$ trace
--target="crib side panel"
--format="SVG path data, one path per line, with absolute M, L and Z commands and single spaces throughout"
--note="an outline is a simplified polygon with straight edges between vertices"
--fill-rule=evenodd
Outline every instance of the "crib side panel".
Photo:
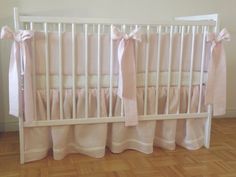
M 112 26 L 115 24 L 67 23 L 62 22 L 51 23 L 45 22 L 23 22 L 23 29 L 30 29 L 35 31 L 35 36 L 32 43 L 33 59 L 33 71 L 32 76 L 34 80 L 35 109 L 36 115 L 45 115 L 37 112 L 44 111 L 47 117 L 34 118 L 38 120 L 68 119 L 82 119 L 106 117 L 113 117 L 117 116 L 115 109 L 118 109 L 116 104 L 120 104 L 120 116 L 124 117 L 123 102 L 116 95 L 116 91 L 119 79 L 119 75 L 118 53 L 119 41 L 115 41 L 111 39 Z M 136 42 L 134 51 L 136 57 L 137 77 L 137 88 L 143 88 L 143 116 L 150 116 L 162 114 L 174 114 L 178 115 L 181 113 L 200 113 L 206 111 L 203 105 L 204 99 L 204 93 L 207 71 L 207 66 L 209 57 L 207 53 L 210 47 L 206 45 L 206 36 L 210 28 L 206 25 L 175 25 L 171 24 L 165 25 L 158 25 L 116 24 L 116 26 L 128 34 L 134 29 L 139 27 L 142 32 L 142 38 L 141 42 Z M 155 105 L 154 112 L 148 110 L 149 100 L 148 96 L 151 88 L 154 88 L 153 97 Z M 182 95 L 187 93 L 187 106 L 186 110 L 180 107 L 184 102 Z M 193 92 L 199 92 L 199 99 L 193 100 Z M 175 108 L 171 108 L 170 103 L 177 98 Z M 198 104 L 196 108 L 192 108 L 194 104 Z M 161 102 L 162 97 L 164 97 L 165 102 Z M 165 110 L 159 110 L 164 105 L 164 109 Z M 90 116 L 88 112 L 94 112 Z M 91 101 L 95 101 L 91 106 Z

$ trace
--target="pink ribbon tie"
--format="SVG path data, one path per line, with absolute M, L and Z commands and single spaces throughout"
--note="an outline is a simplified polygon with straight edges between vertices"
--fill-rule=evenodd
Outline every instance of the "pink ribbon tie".
M 224 115 L 226 110 L 226 60 L 225 51 L 223 46 L 222 41 L 230 41 L 230 35 L 226 29 L 223 29 L 217 36 L 214 34 L 210 34 L 208 37 L 207 41 L 211 42 L 211 56 L 208 68 L 208 79 L 206 87 L 206 94 L 205 103 L 208 104 L 212 104 L 213 106 L 213 115 Z
M 22 69 L 21 69 L 24 74 L 24 94 L 24 100 L 28 100 L 24 103 L 25 114 L 25 117 L 28 117 L 32 119 L 34 118 L 34 112 L 32 109 L 33 104 L 34 106 L 33 97 L 32 83 L 31 68 L 31 59 L 27 41 L 32 38 L 33 34 L 33 32 L 25 30 L 21 30 L 18 32 L 14 33 L 8 26 L 4 26 L 1 30 L 1 39 L 5 39 L 12 40 L 14 41 L 11 50 L 9 69 L 9 113 L 12 115 L 19 117 L 20 115 L 22 116 L 22 108 L 19 107 L 19 78 L 20 73 L 19 72 L 20 59 L 22 56 L 23 64 Z M 22 107 L 23 105 L 20 104 Z
M 123 99 L 124 106 L 125 120 L 125 126 L 134 126 L 138 124 L 137 98 L 136 91 L 136 73 L 135 52 L 135 40 L 137 41 L 141 41 L 141 35 L 140 30 L 136 28 L 135 30 L 134 30 L 129 34 L 124 33 L 117 29 L 118 28 L 113 27 L 112 36 L 111 36 L 113 40 L 119 40 L 118 51 L 119 73 L 118 91 L 117 93 L 120 98 Z

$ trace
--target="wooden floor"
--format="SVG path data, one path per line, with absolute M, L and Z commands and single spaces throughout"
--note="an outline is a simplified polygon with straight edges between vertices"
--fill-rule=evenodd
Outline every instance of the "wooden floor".
M 105 157 L 100 159 L 91 158 L 80 154 L 71 155 L 67 156 L 64 160 L 56 161 L 50 156 L 42 160 L 21 165 L 19 163 L 19 143 L 17 133 L 0 133 L 0 177 L 77 177 L 131 177 L 236 177 L 236 119 L 214 119 L 213 122 L 211 148 L 208 150 L 204 148 L 194 151 L 189 151 L 179 147 L 174 151 L 170 151 L 156 148 L 152 154 L 146 155 L 135 151 L 129 150 L 119 154 L 113 154 L 107 150 Z

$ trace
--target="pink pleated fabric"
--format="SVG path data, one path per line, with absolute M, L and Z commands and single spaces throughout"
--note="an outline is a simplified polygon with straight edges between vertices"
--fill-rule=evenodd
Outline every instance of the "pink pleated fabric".
M 28 43 L 31 38 L 32 38 L 33 34 L 33 32 L 25 30 L 21 30 L 15 33 L 7 26 L 3 26 L 1 32 L 1 39 L 5 39 L 12 40 L 14 41 L 11 50 L 9 70 L 9 110 L 10 114 L 19 117 L 21 113 L 22 109 L 24 109 L 24 113 L 26 117 L 34 118 L 34 110 L 32 109 L 34 106 L 33 95 L 32 82 L 31 69 L 32 65 L 31 64 L 31 60 L 30 51 Z M 20 106 L 24 106 L 24 108 L 20 108 L 19 105 L 19 78 L 20 74 L 24 74 L 24 94 L 25 92 L 24 97 L 25 102 L 20 104 Z M 21 71 L 24 73 L 20 73 L 19 66 L 20 68 L 20 57 L 22 57 L 23 65 Z
M 211 50 L 209 66 L 208 71 L 208 80 L 206 90 L 206 98 L 205 103 L 208 104 L 212 104 L 213 106 L 213 114 L 216 115 L 224 115 L 226 110 L 226 60 L 225 51 L 223 46 L 222 41 L 228 41 L 230 40 L 230 36 L 227 30 L 223 29 L 218 35 L 218 37 L 216 34 L 212 33 L 208 36 L 208 41 L 211 42 Z
M 198 149 L 204 144 L 204 130 L 205 120 L 197 118 L 196 119 L 182 120 L 146 121 L 142 121 L 136 126 L 125 127 L 123 123 L 108 123 L 85 125 L 73 125 L 45 127 L 29 128 L 25 128 L 25 160 L 30 161 L 37 160 L 45 157 L 51 148 L 53 152 L 53 158 L 57 160 L 62 159 L 67 155 L 71 153 L 80 153 L 97 158 L 104 157 L 106 146 L 114 153 L 119 153 L 128 149 L 133 149 L 148 154 L 152 153 L 155 145 L 167 149 L 174 150 L 177 144 L 185 148 L 193 150 Z M 37 90 L 37 114 L 42 120 L 46 120 L 46 95 L 44 90 Z M 63 93 L 64 97 L 63 102 L 63 108 L 64 116 L 67 120 L 72 118 L 72 89 L 66 89 Z M 59 89 L 51 89 L 50 94 L 52 108 L 50 111 L 53 119 L 59 119 Z M 97 104 L 96 106 L 97 96 L 96 89 L 88 89 L 88 96 L 89 118 L 96 116 L 97 110 Z M 76 108 L 76 117 L 84 117 L 85 111 L 84 105 L 85 93 L 85 89 L 78 89 L 76 92 L 77 101 Z M 110 96 L 108 88 L 101 88 L 101 116 L 108 116 L 109 100 Z M 155 112 L 155 87 L 149 87 L 147 91 L 148 95 L 147 100 L 147 114 L 152 116 Z M 158 114 L 165 114 L 167 95 L 167 87 L 160 87 L 159 92 L 159 97 Z M 195 114 L 198 110 L 199 92 L 199 86 L 194 86 L 192 90 L 191 99 L 191 112 Z M 114 116 L 120 116 L 121 100 L 117 94 L 117 88 L 112 91 L 113 102 L 112 107 Z M 174 113 L 178 105 L 178 87 L 170 87 L 170 100 L 174 101 L 169 105 L 170 111 Z M 180 113 L 187 113 L 188 100 L 188 87 L 181 87 L 181 98 Z M 137 88 L 138 115 L 143 115 L 144 111 L 144 100 L 145 88 Z M 205 111 L 204 104 L 204 96 L 203 94 L 201 111 Z M 205 90 L 205 86 L 202 88 Z
M 138 113 L 137 109 L 136 88 L 136 75 L 135 54 L 135 40 L 140 41 L 141 41 L 141 34 L 139 30 L 140 29 L 136 29 L 129 34 L 130 35 L 123 33 L 118 29 L 114 27 L 113 28 L 112 39 L 115 40 L 120 40 L 118 47 L 118 54 L 119 70 L 119 74 L 118 91 L 117 93 L 119 97 L 123 99 L 124 104 L 125 120 L 125 125 L 128 126 L 134 126 L 138 124 Z

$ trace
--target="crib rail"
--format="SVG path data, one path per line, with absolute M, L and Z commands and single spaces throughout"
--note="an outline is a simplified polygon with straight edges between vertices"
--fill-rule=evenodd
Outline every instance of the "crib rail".
M 123 122 L 125 121 L 124 117 L 120 116 L 115 116 L 111 118 L 107 117 L 101 117 L 98 119 L 94 118 L 86 119 L 69 119 L 57 120 L 43 121 L 45 120 L 40 121 L 24 122 L 24 127 L 38 127 L 43 126 L 41 127 L 50 126 L 56 126 L 67 125 L 86 124 L 90 124 L 109 123 L 114 123 Z M 182 113 L 182 114 L 175 115 L 177 114 L 153 115 L 148 115 L 139 116 L 139 121 L 143 121 L 160 120 L 166 120 L 185 119 L 205 118 L 208 116 L 208 113 L 192 113 L 188 114 Z
M 63 23 L 70 24 L 74 23 L 79 24 L 108 24 L 106 25 L 113 24 L 117 24 L 136 25 L 166 25 L 164 26 L 171 25 L 176 25 L 180 26 L 185 25 L 197 25 L 206 26 L 204 25 L 210 26 L 214 26 L 216 25 L 216 21 L 212 20 L 207 20 L 207 19 L 196 21 L 177 21 L 173 20 L 167 21 L 159 21 L 144 19 L 112 19 L 100 18 L 102 19 L 96 18 L 85 18 L 65 17 L 57 17 L 39 16 L 20 16 L 19 19 L 21 22 L 44 23 Z

